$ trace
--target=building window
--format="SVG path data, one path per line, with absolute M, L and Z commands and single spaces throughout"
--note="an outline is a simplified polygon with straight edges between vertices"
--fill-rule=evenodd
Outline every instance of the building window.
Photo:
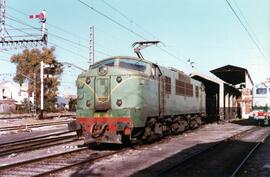
M 167 94 L 171 94 L 171 78 L 166 76 L 165 77 L 165 93 Z

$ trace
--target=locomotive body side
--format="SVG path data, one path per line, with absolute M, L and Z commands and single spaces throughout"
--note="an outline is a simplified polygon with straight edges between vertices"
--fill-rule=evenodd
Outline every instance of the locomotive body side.
M 205 116 L 205 109 L 206 104 L 205 99 L 205 92 L 204 87 L 202 83 L 193 79 L 186 75 L 182 72 L 174 69 L 162 68 L 161 69 L 165 78 L 165 112 L 165 116 L 178 115 L 191 115 L 195 114 Z

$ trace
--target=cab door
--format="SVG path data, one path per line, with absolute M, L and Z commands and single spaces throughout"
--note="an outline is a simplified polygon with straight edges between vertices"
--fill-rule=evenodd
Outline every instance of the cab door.
M 164 117 L 164 113 L 165 99 L 165 87 L 164 82 L 165 84 L 164 77 L 162 75 L 160 68 L 159 69 L 158 65 L 153 64 L 152 69 L 152 76 L 153 74 L 155 78 L 158 82 L 158 98 L 159 102 L 158 100 L 159 113 L 159 117 Z
M 96 94 L 95 103 L 95 110 L 100 111 L 106 111 L 111 108 L 110 99 L 110 77 L 96 77 L 95 80 L 95 96 Z

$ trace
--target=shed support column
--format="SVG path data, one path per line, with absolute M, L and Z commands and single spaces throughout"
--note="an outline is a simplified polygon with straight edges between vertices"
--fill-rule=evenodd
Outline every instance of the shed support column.
M 224 99 L 225 104 L 224 107 L 224 115 L 225 113 L 224 117 L 225 119 L 229 119 L 229 111 L 230 113 L 229 104 L 229 92 L 226 92 L 225 90 Z
M 233 95 L 232 92 L 229 96 L 229 100 L 230 110 L 230 118 L 235 118 L 234 111 L 235 113 L 235 108 L 233 104 Z
M 221 83 L 219 85 L 219 118 L 220 120 L 224 120 L 224 85 L 225 84 Z

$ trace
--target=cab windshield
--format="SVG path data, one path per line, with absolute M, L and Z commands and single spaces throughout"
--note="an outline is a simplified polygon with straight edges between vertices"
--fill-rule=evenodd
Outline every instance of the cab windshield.
M 120 59 L 119 62 L 119 67 L 127 69 L 136 70 L 142 72 L 144 72 L 146 69 L 147 64 L 144 62 L 136 60 L 128 59 Z
M 115 62 L 115 60 L 114 59 L 110 59 L 108 60 L 107 60 L 97 63 L 90 67 L 92 69 L 98 68 L 99 67 L 103 65 L 110 66 L 114 66 Z

